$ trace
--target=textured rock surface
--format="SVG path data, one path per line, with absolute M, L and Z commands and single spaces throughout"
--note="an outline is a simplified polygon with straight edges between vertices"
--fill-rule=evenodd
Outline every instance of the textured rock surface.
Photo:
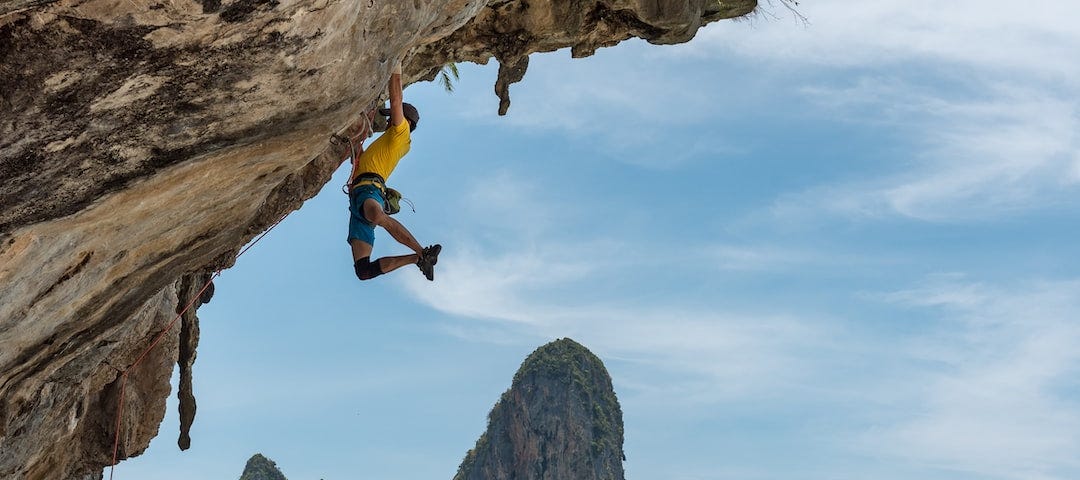
M 704 22 L 750 12 L 755 1 L 675 0 L 0 0 L 0 478 L 74 478 L 111 463 L 118 380 L 148 343 L 189 299 L 191 287 L 216 269 L 230 266 L 239 247 L 319 191 L 339 165 L 342 154 L 327 141 L 379 98 L 394 60 L 404 56 L 407 81 L 429 78 L 447 61 L 500 61 L 500 96 L 525 72 L 527 53 L 569 47 L 577 57 L 634 35 L 659 43 L 687 41 Z M 169 390 L 168 380 L 181 343 L 178 328 L 129 376 L 119 458 L 141 453 L 157 430 Z M 185 370 L 193 359 L 193 317 L 185 319 Z
M 561 339 L 539 348 L 526 359 L 515 376 L 512 386 L 501 398 L 489 415 L 488 429 L 468 453 L 453 480 L 519 479 L 524 480 L 620 480 L 624 478 L 622 463 L 624 458 L 622 413 L 611 384 L 611 380 L 602 362 L 584 347 L 569 339 Z

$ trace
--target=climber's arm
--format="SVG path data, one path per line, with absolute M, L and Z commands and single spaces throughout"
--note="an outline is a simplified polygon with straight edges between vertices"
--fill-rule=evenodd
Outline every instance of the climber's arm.
M 388 87 L 390 103 L 390 125 L 395 126 L 399 125 L 406 120 L 403 113 L 403 100 L 401 74 L 401 63 L 399 61 L 394 68 L 390 78 Z

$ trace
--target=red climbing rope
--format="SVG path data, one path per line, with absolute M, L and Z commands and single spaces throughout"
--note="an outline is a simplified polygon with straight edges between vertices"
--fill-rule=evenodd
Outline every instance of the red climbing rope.
M 119 393 L 115 434 L 112 458 L 112 463 L 110 467 L 109 479 L 112 480 L 115 467 L 118 462 L 118 449 L 121 433 L 121 428 L 126 386 L 130 371 L 140 364 L 149 353 L 153 349 L 162 341 L 164 337 L 191 307 L 198 301 L 214 279 L 221 274 L 222 269 L 218 269 L 209 279 L 202 288 L 182 310 L 167 324 L 165 328 L 139 356 L 134 363 L 122 372 Z M 287 217 L 286 213 L 239 252 L 236 258 L 241 256 L 264 237 Z

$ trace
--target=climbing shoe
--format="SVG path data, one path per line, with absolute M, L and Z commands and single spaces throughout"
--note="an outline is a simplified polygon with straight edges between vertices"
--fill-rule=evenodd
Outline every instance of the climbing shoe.
M 439 253 L 441 252 L 441 245 L 436 244 L 431 246 L 424 248 L 417 262 L 417 265 L 420 269 L 426 278 L 430 281 L 434 281 L 434 266 L 437 262 Z
M 440 244 L 435 244 L 430 246 L 423 249 L 423 256 L 429 259 L 431 264 L 433 265 L 437 264 L 438 256 L 440 253 L 442 248 Z

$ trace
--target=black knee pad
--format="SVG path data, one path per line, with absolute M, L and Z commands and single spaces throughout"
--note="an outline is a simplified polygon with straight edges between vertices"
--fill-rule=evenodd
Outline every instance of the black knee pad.
M 363 257 L 355 262 L 354 267 L 356 276 L 361 280 L 369 280 L 382 274 L 381 268 L 378 261 L 374 262 L 370 262 L 370 257 Z

